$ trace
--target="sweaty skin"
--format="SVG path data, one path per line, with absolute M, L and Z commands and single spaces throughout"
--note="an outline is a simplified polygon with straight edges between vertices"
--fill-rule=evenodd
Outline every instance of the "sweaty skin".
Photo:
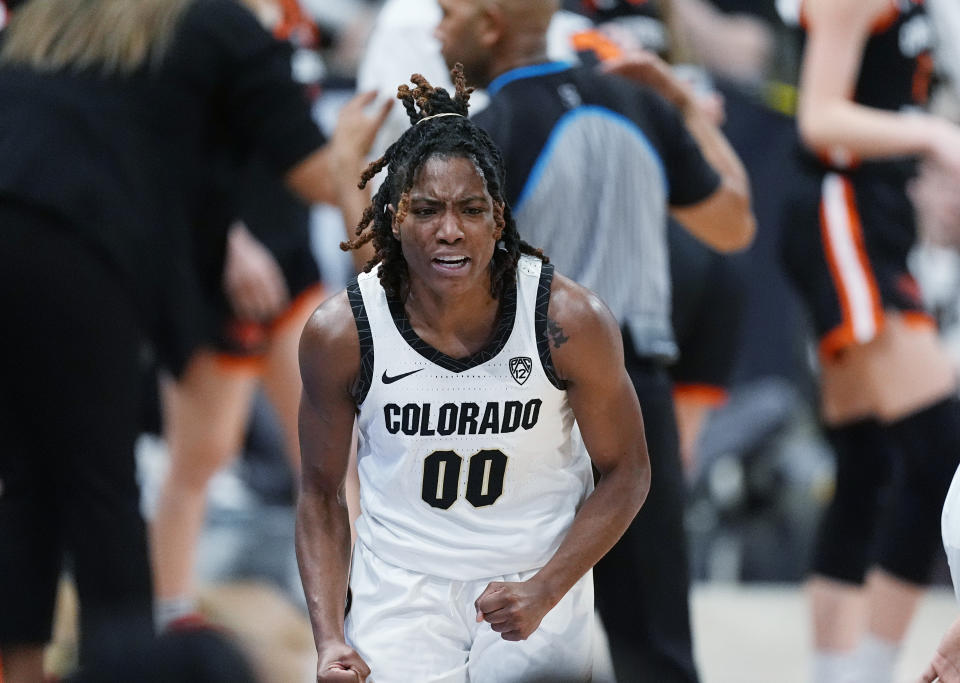
M 619 326 L 599 298 L 566 278 L 555 275 L 549 302 L 552 359 L 557 372 L 568 384 L 568 398 L 599 479 L 594 491 L 585 499 L 557 552 L 537 574 L 525 582 L 493 582 L 476 598 L 477 620 L 485 621 L 506 640 L 525 640 L 539 625 L 544 616 L 620 537 L 648 494 L 650 473 L 639 403 L 625 368 Z M 298 560 L 318 652 L 317 681 L 363 681 L 370 673 L 369 666 L 344 640 L 344 608 L 350 552 L 350 531 L 343 491 L 356 408 L 351 392 L 360 372 L 360 342 L 346 292 L 325 301 L 307 324 L 301 341 L 300 358 L 304 389 L 300 412 L 302 465 L 301 493 L 298 500 L 296 541 Z M 417 172 L 401 222 L 394 221 L 394 236 L 399 239 L 409 270 L 409 293 L 403 305 L 417 335 L 436 349 L 456 358 L 469 355 L 486 346 L 495 328 L 499 303 L 491 295 L 489 266 L 501 231 L 494 218 L 494 203 L 474 162 L 461 156 L 430 157 Z

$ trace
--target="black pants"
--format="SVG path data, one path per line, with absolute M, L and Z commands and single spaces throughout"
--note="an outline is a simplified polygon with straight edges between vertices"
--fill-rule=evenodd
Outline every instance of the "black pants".
M 594 568 L 596 603 L 607 633 L 616 676 L 618 683 L 690 683 L 698 680 L 693 660 L 688 597 L 689 577 L 687 544 L 683 524 L 685 487 L 678 449 L 678 439 L 670 381 L 662 364 L 637 357 L 628 337 L 624 339 L 626 366 L 637 392 L 642 410 L 652 473 L 650 492 L 642 508 L 621 539 Z
M 101 662 L 152 636 L 152 593 L 144 523 L 139 512 L 139 491 L 135 479 L 134 444 L 138 432 L 140 336 L 132 304 L 119 279 L 63 225 L 35 211 L 0 204 L 0 307 L 5 322 L 0 337 L 0 611 L 0 645 L 41 645 L 50 639 L 56 587 L 65 555 L 68 559 L 80 596 L 81 660 Z

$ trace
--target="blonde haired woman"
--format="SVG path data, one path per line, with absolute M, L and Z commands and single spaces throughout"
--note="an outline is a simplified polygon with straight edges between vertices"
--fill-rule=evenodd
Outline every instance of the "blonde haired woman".
M 242 153 L 254 147 L 271 150 L 266 162 L 307 200 L 341 201 L 346 211 L 364 198 L 329 167 L 358 169 L 379 121 L 363 114 L 364 98 L 348 104 L 344 125 L 325 147 L 298 90 L 276 60 L 275 44 L 248 12 L 231 0 L 31 0 L 14 9 L 0 49 L 0 221 L 3 243 L 0 301 L 11 325 L 0 338 L 0 430 L 6 442 L 0 456 L 0 649 L 5 683 L 42 680 L 42 646 L 49 640 L 55 589 L 63 554 L 69 557 L 81 605 L 81 663 L 105 671 L 152 632 L 151 586 L 146 539 L 134 476 L 133 443 L 139 429 L 138 386 L 143 340 L 148 339 L 168 367 L 178 372 L 197 341 L 197 288 L 192 268 L 190 223 L 207 186 L 211 153 L 228 146 Z

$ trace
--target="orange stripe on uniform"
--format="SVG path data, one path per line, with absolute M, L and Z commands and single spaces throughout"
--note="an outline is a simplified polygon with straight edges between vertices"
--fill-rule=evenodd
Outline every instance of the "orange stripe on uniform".
M 916 66 L 912 80 L 911 95 L 913 102 L 919 105 L 924 105 L 928 103 L 932 80 L 935 68 L 934 59 L 930 53 L 923 53 L 918 56 L 916 60 Z
M 821 233 L 826 259 L 838 297 L 841 311 L 841 324 L 823 336 L 820 346 L 821 354 L 828 358 L 846 346 L 871 341 L 882 327 L 884 318 L 879 292 L 865 248 L 862 226 L 850 180 L 840 174 L 828 173 L 824 178 L 820 210 Z
M 576 33 L 572 36 L 571 41 L 574 48 L 577 52 L 593 51 L 602 62 L 620 57 L 623 53 L 621 47 L 613 40 L 599 31 L 594 29 L 590 29 Z
M 235 355 L 224 352 L 219 352 L 215 355 L 218 368 L 225 373 L 232 373 L 255 375 L 260 375 L 264 372 L 266 360 L 263 355 Z
M 286 309 L 273 320 L 270 325 L 270 331 L 273 333 L 301 317 L 305 307 L 310 307 L 312 313 L 312 308 L 315 307 L 314 302 L 318 297 L 322 300 L 326 298 L 324 288 L 321 282 L 309 287 L 301 292 Z
M 289 40 L 294 37 L 293 42 L 302 47 L 316 47 L 319 43 L 319 31 L 316 25 L 307 15 L 297 0 L 278 0 L 282 15 L 280 22 L 274 27 L 273 34 L 279 40 Z
M 683 383 L 674 385 L 673 392 L 675 400 L 685 400 L 715 408 L 725 404 L 729 398 L 729 392 L 724 388 L 719 386 L 706 384 L 689 384 Z
M 257 323 L 246 323 L 238 322 L 234 324 L 251 327 L 250 353 L 233 353 L 222 351 L 216 354 L 218 367 L 224 372 L 259 375 L 264 372 L 266 361 L 266 349 L 269 345 L 271 337 L 286 326 L 304 318 L 304 313 L 312 312 L 318 298 L 323 300 L 325 291 L 321 283 L 317 283 L 301 292 L 286 309 L 265 326 Z M 254 337 L 254 332 L 261 334 L 263 338 L 258 341 Z
M 871 31 L 874 35 L 882 33 L 890 28 L 896 21 L 900 14 L 900 9 L 896 0 L 890 0 L 889 6 L 873 23 L 871 27 Z
M 810 27 L 809 19 L 805 0 L 800 0 L 797 12 L 797 20 L 799 25 L 803 30 L 808 31 Z
M 900 315 L 906 325 L 911 328 L 918 329 L 929 329 L 938 330 L 938 325 L 934 317 L 927 313 L 919 311 L 902 311 Z

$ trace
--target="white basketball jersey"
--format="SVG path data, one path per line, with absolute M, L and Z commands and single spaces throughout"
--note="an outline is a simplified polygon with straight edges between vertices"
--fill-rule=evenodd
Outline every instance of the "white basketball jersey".
M 358 403 L 359 446 L 358 455 L 362 513 L 357 523 L 358 538 L 375 554 L 388 563 L 417 572 L 458 580 L 472 580 L 538 568 L 548 561 L 564 537 L 583 498 L 592 487 L 592 470 L 587 454 L 571 436 L 574 417 L 561 383 L 553 372 L 546 331 L 552 267 L 533 257 L 523 257 L 518 266 L 516 290 L 504 296 L 496 335 L 488 347 L 467 358 L 453 359 L 423 342 L 412 329 L 399 302 L 389 302 L 375 272 L 362 275 L 347 289 L 360 335 L 362 364 Z

